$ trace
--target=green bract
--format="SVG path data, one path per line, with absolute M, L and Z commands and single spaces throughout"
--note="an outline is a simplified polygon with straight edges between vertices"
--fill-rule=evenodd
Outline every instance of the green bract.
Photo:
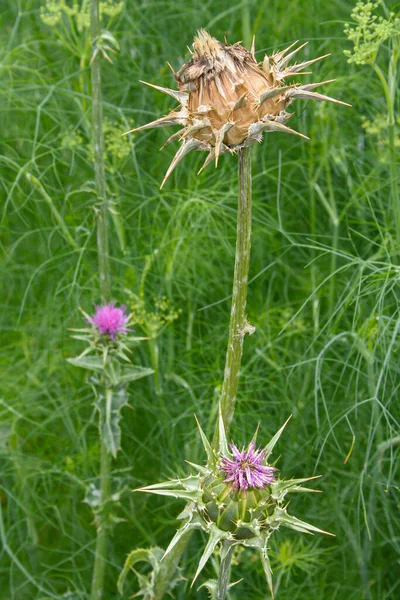
M 196 473 L 182 479 L 176 479 L 142 488 L 137 490 L 187 500 L 187 505 L 177 519 L 183 520 L 183 525 L 179 528 L 164 554 L 165 557 L 189 530 L 200 529 L 206 532 L 209 537 L 204 551 L 201 557 L 192 585 L 204 567 L 216 547 L 220 546 L 221 560 L 236 545 L 255 548 L 260 557 L 271 594 L 273 595 L 272 572 L 268 555 L 269 537 L 282 525 L 298 531 L 308 533 L 317 532 L 330 534 L 287 513 L 288 502 L 286 497 L 288 493 L 317 491 L 302 486 L 303 483 L 317 477 L 286 480 L 278 478 L 262 489 L 237 490 L 230 483 L 226 483 L 220 468 L 222 458 L 231 456 L 227 442 L 223 420 L 220 414 L 219 421 L 219 442 L 218 451 L 213 448 L 198 423 L 199 431 L 207 456 L 207 462 L 205 466 L 189 463 Z M 288 421 L 287 420 L 263 450 L 267 459 L 271 454 Z

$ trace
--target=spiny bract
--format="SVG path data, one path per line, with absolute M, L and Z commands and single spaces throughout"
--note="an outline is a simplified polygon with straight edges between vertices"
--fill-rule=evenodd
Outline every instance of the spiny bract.
M 247 450 L 241 452 L 233 445 L 231 453 L 227 443 L 223 420 L 220 414 L 219 421 L 219 447 L 216 451 L 207 439 L 198 422 L 200 434 L 207 456 L 207 462 L 205 466 L 189 463 L 197 473 L 183 479 L 176 479 L 142 488 L 139 491 L 185 499 L 188 503 L 179 517 L 184 523 L 176 533 L 164 555 L 168 554 L 186 532 L 191 529 L 201 529 L 207 533 L 209 538 L 199 563 L 192 585 L 219 543 L 222 557 L 235 545 L 256 548 L 259 554 L 270 590 L 273 596 L 272 575 L 268 554 L 268 544 L 270 536 L 282 525 L 300 532 L 310 533 L 314 532 L 328 533 L 287 513 L 286 494 L 293 492 L 311 492 L 318 491 L 303 487 L 301 484 L 316 477 L 286 480 L 276 477 L 276 469 L 267 462 L 288 421 L 279 430 L 263 449 L 255 450 L 256 434 Z
M 173 110 L 167 115 L 132 131 L 182 124 L 183 129 L 172 135 L 165 144 L 179 139 L 181 145 L 164 178 L 161 187 L 183 157 L 192 150 L 205 150 L 209 153 L 201 170 L 215 158 L 216 167 L 221 153 L 234 152 L 255 142 L 260 142 L 264 132 L 281 131 L 307 137 L 287 127 L 286 123 L 292 115 L 285 110 L 295 98 L 329 101 L 350 106 L 345 103 L 312 91 L 316 87 L 334 80 L 316 83 L 287 85 L 284 78 L 306 74 L 304 69 L 328 55 L 292 65 L 287 64 L 306 44 L 294 48 L 296 42 L 284 50 L 265 57 L 262 63 L 258 64 L 255 58 L 254 42 L 250 52 L 239 43 L 232 45 L 222 44 L 202 28 L 194 38 L 192 58 L 174 75 L 178 86 L 178 91 L 142 82 L 171 96 L 180 103 L 180 107 Z

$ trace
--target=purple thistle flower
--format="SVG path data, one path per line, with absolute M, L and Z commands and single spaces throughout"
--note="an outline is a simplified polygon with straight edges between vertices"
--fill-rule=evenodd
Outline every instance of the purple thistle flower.
M 126 310 L 124 306 L 116 307 L 114 303 L 109 303 L 102 306 L 96 306 L 95 315 L 87 320 L 99 331 L 100 335 L 108 334 L 114 341 L 118 333 L 126 334 L 128 330 L 126 326 L 130 318 L 126 314 Z
M 230 482 L 236 490 L 242 490 L 246 491 L 249 488 L 264 488 L 274 480 L 274 475 L 275 467 L 267 466 L 263 465 L 263 461 L 267 458 L 263 450 L 255 448 L 255 443 L 251 442 L 246 450 L 243 448 L 241 452 L 234 444 L 231 444 L 233 458 L 222 457 L 221 464 L 218 468 L 226 474 L 224 482 Z

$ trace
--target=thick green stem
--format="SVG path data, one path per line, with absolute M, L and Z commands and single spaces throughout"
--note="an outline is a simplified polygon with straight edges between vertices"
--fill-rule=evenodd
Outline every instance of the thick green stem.
M 107 518 L 105 512 L 105 506 L 110 496 L 111 486 L 111 455 L 104 441 L 101 439 L 101 455 L 100 478 L 100 510 L 96 520 L 97 533 L 94 568 L 93 574 L 91 596 L 91 600 L 101 600 L 103 595 L 103 589 L 105 570 L 105 566 L 107 559 L 107 551 L 108 529 Z
M 103 303 L 110 302 L 111 296 L 108 227 L 108 216 L 109 210 L 106 189 L 104 158 L 103 116 L 102 105 L 101 80 L 101 70 L 100 53 L 96 52 L 96 45 L 99 39 L 100 33 L 99 0 L 91 0 L 91 40 L 93 55 L 91 66 L 92 107 L 92 138 L 94 154 L 94 162 L 96 193 L 99 206 L 97 214 L 98 221 L 97 238 L 100 290 L 101 299 Z M 100 476 L 100 508 L 96 522 L 97 530 L 96 550 L 91 593 L 91 600 L 101 600 L 103 595 L 103 589 L 107 551 L 108 530 L 106 512 L 106 505 L 110 497 L 111 479 L 111 456 L 107 447 L 101 436 L 100 432 L 101 455 Z
M 250 148 L 244 148 L 239 151 L 238 191 L 237 230 L 236 249 L 229 334 L 221 399 L 221 410 L 226 430 L 228 431 L 234 415 L 236 397 L 242 356 L 244 336 L 246 332 L 246 307 L 251 241 L 251 161 Z
M 218 576 L 217 585 L 216 600 L 225 600 L 228 588 L 231 567 L 231 563 L 233 551 L 233 546 L 230 546 L 226 554 L 222 560 L 221 558 L 220 568 Z
M 242 354 L 244 332 L 246 321 L 245 314 L 250 253 L 251 231 L 251 164 L 250 149 L 246 148 L 239 151 L 237 231 L 236 251 L 228 348 L 227 352 L 221 401 L 221 409 L 226 429 L 228 430 L 234 415 L 235 402 Z M 168 589 L 169 583 L 172 579 L 186 547 L 192 535 L 192 530 L 180 538 L 180 540 L 162 561 L 162 568 L 156 578 L 154 600 L 162 600 Z M 214 445 L 218 440 L 218 428 L 214 437 Z

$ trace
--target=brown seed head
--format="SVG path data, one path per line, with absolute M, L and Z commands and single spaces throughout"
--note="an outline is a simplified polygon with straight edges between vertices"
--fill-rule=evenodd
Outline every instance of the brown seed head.
M 303 69 L 328 55 L 289 66 L 289 62 L 305 44 L 294 49 L 296 42 L 284 50 L 265 57 L 261 65 L 256 62 L 253 48 L 250 52 L 239 43 L 232 45 L 222 44 L 202 28 L 194 39 L 192 57 L 175 75 L 179 91 L 152 86 L 170 95 L 180 102 L 180 107 L 164 117 L 137 129 L 145 129 L 175 124 L 183 125 L 183 129 L 169 138 L 168 143 L 180 138 L 181 145 L 167 172 L 162 185 L 182 158 L 193 149 L 210 151 L 202 169 L 214 158 L 217 165 L 219 155 L 225 152 L 235 152 L 240 148 L 261 140 L 264 132 L 283 131 L 306 137 L 285 125 L 292 115 L 285 110 L 295 98 L 323 100 L 341 104 L 345 103 L 311 91 L 317 86 L 327 82 L 302 85 L 285 83 L 285 78 L 304 74 Z

